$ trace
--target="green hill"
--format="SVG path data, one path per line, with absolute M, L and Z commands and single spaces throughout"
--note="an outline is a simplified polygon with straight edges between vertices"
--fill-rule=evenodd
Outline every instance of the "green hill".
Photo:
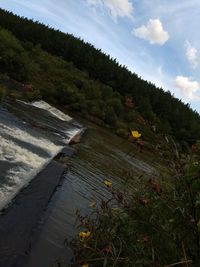
M 122 135 L 126 135 L 129 128 L 132 128 L 139 124 L 140 130 L 148 129 L 154 124 L 158 132 L 173 135 L 179 141 L 183 140 L 192 143 L 200 137 L 200 116 L 187 105 L 172 96 L 170 92 L 166 92 L 162 89 L 157 87 L 151 83 L 143 80 L 134 73 L 132 73 L 124 66 L 119 65 L 116 61 L 92 46 L 73 36 L 48 27 L 38 22 L 34 22 L 25 18 L 22 18 L 11 13 L 0 9 L 0 24 L 1 28 L 0 33 L 1 40 L 0 49 L 0 72 L 7 75 L 18 82 L 32 85 L 32 91 L 25 86 L 26 92 L 22 90 L 29 99 L 41 97 L 55 104 L 67 106 L 71 109 L 81 112 L 85 116 L 91 116 L 97 121 L 111 127 L 118 133 Z

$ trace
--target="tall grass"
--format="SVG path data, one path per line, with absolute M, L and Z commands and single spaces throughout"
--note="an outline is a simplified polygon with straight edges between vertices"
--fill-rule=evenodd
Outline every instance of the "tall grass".
M 186 266 L 184 267 L 196 266 L 200 266 L 200 164 L 198 155 L 192 155 L 186 159 L 180 159 L 175 163 L 174 176 L 169 183 L 165 180 L 152 178 L 139 177 L 137 181 L 134 180 L 134 184 L 127 184 L 120 189 L 113 188 L 111 184 L 107 186 L 110 196 L 109 200 L 104 200 L 92 209 L 91 215 L 84 216 L 80 214 L 78 216 L 80 223 L 80 229 L 87 232 L 84 238 L 78 237 L 71 242 L 75 255 L 74 260 L 70 266 L 121 267 L 134 267 L 132 266 L 145 267 L 150 266 L 155 267 Z

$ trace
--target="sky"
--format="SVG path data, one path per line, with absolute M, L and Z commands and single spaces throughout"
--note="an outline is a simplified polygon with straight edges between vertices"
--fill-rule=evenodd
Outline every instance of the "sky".
M 200 113 L 200 36 L 199 32 L 200 18 L 200 0 L 55 0 L 0 0 L 0 7 L 13 12 L 19 15 L 39 21 L 54 28 L 73 35 L 87 41 L 111 56 L 112 58 L 116 58 L 119 63 L 126 66 L 140 77 L 151 82 L 167 91 L 184 102 L 189 103 L 192 108 Z

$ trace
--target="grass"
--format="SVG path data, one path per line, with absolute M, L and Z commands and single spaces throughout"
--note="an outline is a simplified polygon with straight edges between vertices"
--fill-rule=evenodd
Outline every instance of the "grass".
M 75 255 L 73 261 L 70 266 L 120 267 L 118 266 L 131 267 L 135 266 L 142 267 L 153 266 L 151 267 L 192 266 L 199 266 L 200 262 L 200 195 L 200 182 L 199 178 L 200 168 L 199 155 L 192 155 L 187 159 L 176 160 L 173 179 L 169 179 L 170 182 L 151 178 L 140 177 L 133 185 L 127 183 L 119 189 L 115 189 L 109 181 L 105 181 L 105 185 L 110 193 L 110 198 L 106 200 L 102 200 L 97 206 L 91 205 L 91 214 L 86 216 L 78 213 L 78 218 L 80 222 L 80 232 L 90 233 L 83 238 L 77 237 L 70 244 L 74 250 Z

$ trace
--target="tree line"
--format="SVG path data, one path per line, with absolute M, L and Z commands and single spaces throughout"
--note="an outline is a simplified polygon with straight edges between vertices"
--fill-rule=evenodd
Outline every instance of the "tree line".
M 5 58 L 0 60 L 0 70 L 12 73 L 16 72 L 12 70 L 18 68 L 21 72 L 17 74 L 15 78 L 22 81 L 30 79 L 30 75 L 38 65 L 37 61 L 30 63 L 30 51 L 35 49 L 38 45 L 42 51 L 43 50 L 54 56 L 61 61 L 72 66 L 86 74 L 88 80 L 93 81 L 93 95 L 90 100 L 91 108 L 95 116 L 102 117 L 102 110 L 101 105 L 95 106 L 95 99 L 103 87 L 104 94 L 110 94 L 110 100 L 113 105 L 108 104 L 104 111 L 104 117 L 107 117 L 106 122 L 115 125 L 118 116 L 120 119 L 120 123 L 124 123 L 131 122 L 132 118 L 131 114 L 125 115 L 121 113 L 127 112 L 126 100 L 131 99 L 133 108 L 142 115 L 143 118 L 152 125 L 156 125 L 159 131 L 174 135 L 177 139 L 192 142 L 200 137 L 200 118 L 199 114 L 191 109 L 189 105 L 176 98 L 161 88 L 158 88 L 153 84 L 142 79 L 136 74 L 129 71 L 126 67 L 121 65 L 115 60 L 90 44 L 70 34 L 66 34 L 42 24 L 37 21 L 33 21 L 26 18 L 17 16 L 10 12 L 0 9 L 0 26 L 10 31 L 21 42 L 21 46 L 28 52 L 23 54 L 19 47 L 18 56 L 12 64 L 9 63 L 9 55 Z M 69 88 L 69 82 L 66 81 L 68 89 L 61 84 L 56 86 L 58 89 L 56 90 L 57 98 L 61 95 L 66 97 L 61 97 L 60 101 L 73 102 L 73 90 L 77 90 L 78 94 L 82 94 L 83 90 L 85 95 L 91 94 L 90 86 L 83 86 L 80 81 L 74 86 L 78 89 Z M 6 40 L 14 44 L 14 40 Z M 94 106 L 92 102 L 94 97 Z M 43 60 L 38 58 L 39 61 Z

